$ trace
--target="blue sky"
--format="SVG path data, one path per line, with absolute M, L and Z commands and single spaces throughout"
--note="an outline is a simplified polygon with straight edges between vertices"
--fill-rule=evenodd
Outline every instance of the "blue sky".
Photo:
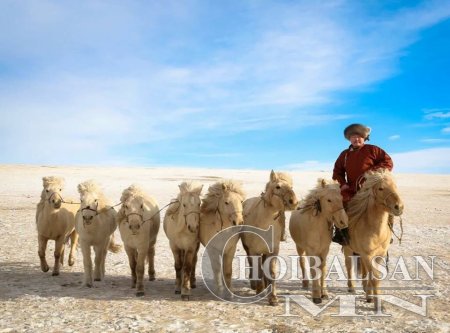
M 74 165 L 125 165 L 316 170 L 330 170 L 337 156 L 348 144 L 342 136 L 343 128 L 350 123 L 360 122 L 372 127 L 371 143 L 381 146 L 393 156 L 396 172 L 450 173 L 450 1 L 228 1 L 0 1 L 0 163 L 16 163 Z

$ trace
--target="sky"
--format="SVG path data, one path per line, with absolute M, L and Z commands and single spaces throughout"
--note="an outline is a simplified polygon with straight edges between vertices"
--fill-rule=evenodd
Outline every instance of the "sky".
M 380 146 L 393 157 L 396 172 L 450 173 L 450 1 L 291 1 L 272 0 L 94 1 L 1 0 L 0 5 L 0 163 L 51 165 L 167 166 L 252 169 L 311 170 L 331 171 L 337 155 L 350 144 L 343 138 L 343 129 L 350 123 L 363 123 L 372 128 L 370 143 Z

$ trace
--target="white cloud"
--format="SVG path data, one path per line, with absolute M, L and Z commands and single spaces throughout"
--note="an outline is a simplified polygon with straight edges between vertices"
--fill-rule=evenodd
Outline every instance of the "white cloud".
M 441 109 L 440 111 L 436 110 L 433 110 L 433 112 L 429 112 L 425 115 L 425 119 L 429 120 L 438 119 L 446 119 L 450 118 L 450 113 L 449 109 Z M 449 112 L 443 112 L 446 111 L 447 111 Z
M 431 148 L 427 149 L 391 154 L 391 156 L 394 162 L 394 168 L 395 172 L 407 172 L 430 173 L 450 173 L 450 148 Z
M 442 133 L 446 134 L 450 134 L 450 127 L 446 127 L 442 129 Z
M 244 6 L 246 28 L 234 24 L 227 12 L 218 14 L 219 22 L 207 30 L 209 15 L 204 15 L 210 8 L 202 9 L 195 1 L 154 3 L 111 3 L 89 2 L 82 6 L 68 2 L 43 1 L 36 2 L 16 2 L 0 5 L 5 20 L 0 20 L 0 57 L 22 74 L 12 79 L 0 79 L 0 98 L 2 122 L 0 126 L 0 145 L 3 155 L 26 160 L 32 151 L 35 160 L 76 161 L 115 160 L 138 144 L 163 141 L 188 140 L 193 133 L 204 132 L 231 135 L 237 133 L 277 127 L 298 127 L 323 124 L 348 118 L 349 114 L 331 114 L 319 108 L 336 101 L 336 92 L 365 88 L 395 74 L 397 61 L 403 50 L 417 39 L 421 30 L 450 17 L 450 4 L 443 2 L 430 2 L 389 14 L 374 16 L 359 5 L 339 1 L 319 3 L 304 2 L 238 3 L 234 6 Z M 18 69 L 17 58 L 28 67 Z M 348 16 L 355 18 L 349 25 Z
M 400 139 L 400 135 L 396 134 L 396 135 L 389 136 L 389 137 L 388 139 L 392 141 L 394 141 Z
M 440 143 L 450 142 L 450 140 L 446 139 L 436 138 L 427 138 L 429 139 L 424 139 L 420 140 L 420 142 L 427 143 L 431 144 Z
M 335 163 L 327 162 L 323 162 L 312 160 L 308 160 L 310 161 L 307 161 L 296 163 L 286 165 L 282 167 L 279 169 L 283 169 L 295 171 L 327 171 L 331 172 L 333 170 L 334 164 Z

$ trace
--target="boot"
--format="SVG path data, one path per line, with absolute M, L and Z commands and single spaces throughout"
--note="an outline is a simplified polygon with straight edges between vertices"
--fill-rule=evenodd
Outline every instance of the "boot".
M 343 246 L 348 245 L 349 245 L 349 237 L 348 228 L 341 229 L 335 228 L 334 237 L 333 235 L 332 241 L 337 243 Z

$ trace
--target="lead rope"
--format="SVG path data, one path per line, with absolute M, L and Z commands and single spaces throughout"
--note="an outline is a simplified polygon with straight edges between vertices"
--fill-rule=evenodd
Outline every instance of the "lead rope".
M 400 246 L 401 244 L 401 243 L 403 235 L 403 229 L 402 218 L 400 215 L 400 227 L 401 231 L 400 233 L 400 237 L 396 234 L 393 228 L 393 223 L 392 226 L 389 222 L 388 225 L 389 227 L 394 236 L 396 237 L 399 242 Z

